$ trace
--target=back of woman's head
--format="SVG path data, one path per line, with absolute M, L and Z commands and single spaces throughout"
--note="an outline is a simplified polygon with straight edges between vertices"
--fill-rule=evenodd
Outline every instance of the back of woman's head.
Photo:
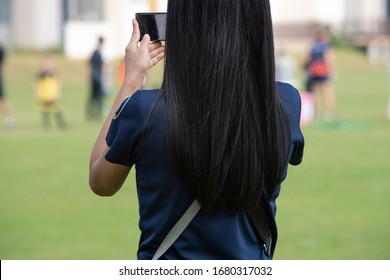
M 233 212 L 255 207 L 265 186 L 271 193 L 280 181 L 284 161 L 283 112 L 275 92 L 273 34 L 269 0 L 168 0 L 168 6 L 166 41 L 166 61 L 163 88 L 168 110 L 168 123 L 171 154 L 177 172 L 183 182 L 203 205 L 205 209 L 214 210 L 223 205 Z

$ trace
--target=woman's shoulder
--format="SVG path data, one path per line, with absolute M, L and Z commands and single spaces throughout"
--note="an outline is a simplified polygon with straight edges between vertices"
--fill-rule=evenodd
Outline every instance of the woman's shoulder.
M 284 109 L 291 121 L 293 120 L 298 122 L 299 123 L 300 114 L 301 110 L 301 98 L 299 93 L 297 89 L 291 85 L 287 83 L 277 82 L 276 85 L 276 91 Z
M 158 88 L 157 90 L 141 90 L 137 91 L 133 94 L 130 95 L 123 100 L 121 105 L 118 110 L 117 113 L 125 115 L 130 114 L 134 114 L 135 112 L 143 118 L 148 115 L 150 110 L 155 102 L 159 92 Z
M 130 97 L 140 103 L 138 104 L 144 106 L 154 102 L 159 92 L 159 89 L 153 89 L 151 90 L 147 89 L 137 90 L 134 94 L 133 93 Z
M 300 95 L 297 89 L 290 84 L 281 82 L 276 82 L 276 91 L 279 97 L 282 101 L 282 103 L 288 102 L 297 105 L 301 104 L 300 103 Z
M 151 90 L 140 90 L 134 93 L 133 96 L 135 100 L 137 100 L 139 106 L 141 110 L 145 110 L 149 111 L 149 110 L 153 105 L 158 95 L 160 90 L 158 89 L 153 89 Z

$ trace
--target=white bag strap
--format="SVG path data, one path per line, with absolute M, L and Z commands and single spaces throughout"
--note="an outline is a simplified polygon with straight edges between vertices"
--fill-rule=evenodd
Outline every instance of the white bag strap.
M 171 246 L 178 238 L 200 210 L 201 206 L 198 200 L 194 200 L 194 201 L 191 205 L 175 225 L 166 236 L 160 245 L 155 254 L 153 257 L 153 260 L 158 260 Z

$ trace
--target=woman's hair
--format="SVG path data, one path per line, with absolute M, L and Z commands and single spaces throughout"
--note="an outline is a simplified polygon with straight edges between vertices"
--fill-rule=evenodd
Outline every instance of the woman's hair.
M 255 207 L 259 201 L 264 187 L 271 195 L 280 182 L 286 157 L 285 128 L 286 121 L 284 113 L 275 91 L 274 53 L 272 23 L 269 0 L 168 0 L 166 39 L 166 59 L 162 92 L 165 96 L 167 107 L 167 118 L 170 150 L 175 169 L 184 184 L 201 203 L 206 210 L 211 211 L 224 207 L 233 212 L 247 210 Z

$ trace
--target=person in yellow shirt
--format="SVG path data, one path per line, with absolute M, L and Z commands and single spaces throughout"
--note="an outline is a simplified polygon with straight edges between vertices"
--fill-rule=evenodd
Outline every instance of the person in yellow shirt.
M 60 96 L 61 91 L 59 78 L 54 68 L 54 64 L 52 58 L 48 57 L 45 57 L 42 62 L 41 66 L 38 72 L 36 77 L 35 88 L 34 92 L 38 107 L 42 114 L 42 124 L 44 128 L 50 128 L 51 124 L 50 119 L 50 115 L 54 115 L 59 128 L 65 129 L 67 125 L 66 125 L 61 108 L 59 104 Z

